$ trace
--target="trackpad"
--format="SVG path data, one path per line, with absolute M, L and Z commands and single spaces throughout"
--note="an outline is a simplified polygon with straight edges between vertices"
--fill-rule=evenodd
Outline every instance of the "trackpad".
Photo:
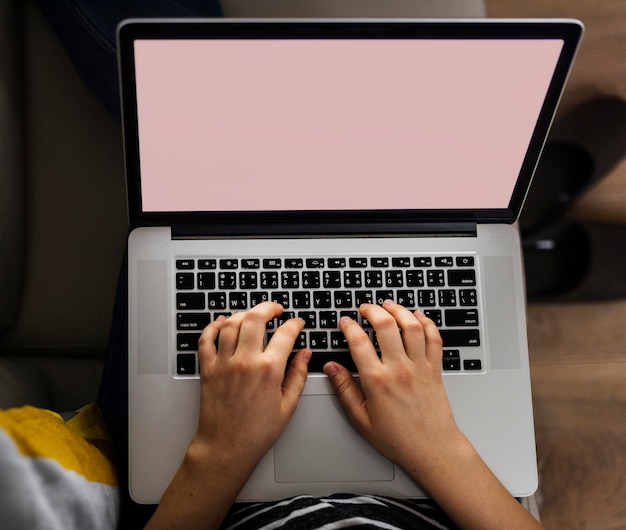
M 276 482 L 352 482 L 389 481 L 394 479 L 394 465 L 379 455 L 351 426 L 335 395 L 305 395 L 300 398 L 297 410 L 288 427 L 274 447 L 275 476 Z

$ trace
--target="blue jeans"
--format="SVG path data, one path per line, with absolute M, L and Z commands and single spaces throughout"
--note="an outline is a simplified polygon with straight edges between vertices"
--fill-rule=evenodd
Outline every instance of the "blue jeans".
M 116 27 L 125 18 L 180 17 L 218 17 L 223 15 L 219 0 L 50 0 L 34 0 L 54 29 L 67 51 L 74 66 L 87 86 L 110 112 L 120 118 L 120 105 L 117 60 Z

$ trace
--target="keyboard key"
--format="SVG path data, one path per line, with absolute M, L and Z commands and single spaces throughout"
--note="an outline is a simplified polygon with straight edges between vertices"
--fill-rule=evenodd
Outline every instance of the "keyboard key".
M 443 352 L 442 367 L 444 371 L 458 371 L 461 369 L 461 365 L 460 354 L 459 350 L 444 350 Z
M 325 271 L 323 274 L 323 284 L 324 288 L 341 288 L 341 273 L 338 271 Z
M 378 270 L 370 270 L 364 272 L 365 281 L 364 286 L 370 288 L 375 288 L 383 286 L 383 280 L 382 271 Z
M 443 329 L 445 330 L 440 330 L 441 336 L 443 340 L 444 347 L 475 347 L 480 346 L 479 329 L 455 330 Z
M 415 291 L 411 290 L 397 290 L 396 302 L 402 305 L 408 309 L 414 309 L 416 306 Z
M 217 267 L 217 260 L 213 259 L 201 259 L 199 260 L 198 261 L 198 268 L 203 270 L 210 269 L 216 269 Z
M 460 256 L 456 257 L 456 265 L 460 267 L 469 267 L 474 266 L 474 257 L 472 256 Z
M 442 257 L 435 257 L 435 266 L 444 267 L 446 267 L 453 266 L 454 262 L 452 257 L 448 256 L 444 256 Z
M 203 273 L 198 273 L 197 277 L 198 285 L 198 289 L 205 290 L 211 290 L 215 289 L 216 285 L 216 273 L 212 272 L 205 272 Z
M 373 291 L 355 291 L 355 307 L 359 307 L 364 304 L 374 304 Z
M 241 272 L 239 278 L 239 289 L 257 289 L 258 285 L 258 276 L 256 272 Z
M 404 276 L 402 270 L 388 270 L 385 274 L 385 287 L 400 287 L 404 286 Z
M 409 287 L 424 287 L 424 275 L 422 270 L 406 270 L 406 285 Z
M 330 333 L 330 344 L 331 348 L 336 349 L 347 349 L 348 345 L 347 341 L 343 333 L 339 331 L 334 331 Z
M 182 310 L 200 310 L 205 309 L 205 297 L 204 293 L 176 293 L 176 305 L 177 309 Z
M 353 307 L 352 298 L 352 291 L 334 291 L 334 303 L 335 307 L 340 308 L 346 308 Z
M 190 272 L 191 273 L 176 273 L 176 288 L 180 290 L 190 290 L 194 288 L 194 273 Z
M 362 276 L 361 271 L 344 271 L 344 287 L 349 288 L 358 288 L 362 287 Z
M 409 257 L 396 257 L 392 258 L 392 266 L 395 267 L 410 267 L 411 265 L 411 261 Z
M 478 371 L 482 370 L 482 363 L 480 359 L 469 359 L 463 361 L 463 368 L 468 371 Z
M 375 258 L 371 258 L 371 266 L 379 268 L 384 267 L 388 267 L 389 265 L 389 259 L 385 257 L 377 257 Z
M 456 291 L 449 289 L 442 289 L 438 291 L 439 306 L 443 307 L 447 307 L 456 306 L 457 303 L 456 298 Z
M 302 287 L 306 289 L 316 289 L 320 287 L 320 275 L 319 271 L 302 271 Z
M 394 292 L 390 290 L 378 290 L 380 291 L 376 291 L 376 298 L 375 303 L 379 305 L 383 305 L 381 304 L 386 300 L 393 300 L 394 298 Z
M 301 311 L 297 314 L 305 323 L 304 329 L 315 329 L 317 326 L 317 316 L 316 312 L 312 311 L 304 312 L 306 311 Z
M 442 316 L 442 311 L 440 310 L 426 310 L 425 309 L 424 314 L 434 322 L 437 327 L 441 327 L 443 325 Z
M 221 310 L 226 309 L 226 293 L 222 292 L 209 292 L 207 296 L 208 302 L 208 308 L 211 310 Z
M 237 269 L 239 266 L 239 261 L 236 259 L 221 259 L 219 262 L 221 270 L 222 269 Z
M 177 354 L 177 375 L 196 375 L 196 355 L 192 353 L 185 353 L 183 354 Z
M 277 269 L 282 267 L 282 260 L 279 258 L 271 258 L 269 259 L 264 259 L 263 262 L 263 267 L 269 269 Z
M 285 268 L 303 268 L 304 264 L 303 259 L 301 258 L 289 258 L 284 260 L 285 266 Z
M 477 306 L 477 293 L 476 289 L 460 289 L 459 292 L 460 306 Z
M 368 266 L 368 262 L 367 258 L 364 258 L 359 257 L 355 258 L 350 258 L 349 261 L 349 266 L 353 268 L 365 268 Z
M 323 258 L 309 258 L 307 259 L 306 260 L 306 267 L 311 269 L 318 268 L 324 268 L 324 264 L 325 262 Z
M 202 330 L 209 324 L 210 318 L 208 313 L 177 313 L 177 330 L 187 331 L 194 330 Z
M 324 329 L 337 328 L 338 326 L 338 317 L 336 311 L 319 311 L 319 327 Z
M 319 349 L 328 349 L 328 332 L 322 332 L 316 331 L 309 333 L 309 346 L 312 350 Z
M 247 269 L 259 269 L 260 267 L 260 260 L 258 259 L 242 259 L 241 264 L 242 268 Z
M 428 267 L 432 266 L 432 258 L 430 257 L 416 257 L 413 259 L 413 263 L 414 267 Z
M 476 273 L 474 269 L 457 269 L 455 270 L 448 270 L 448 286 L 476 286 Z
M 261 291 L 256 291 L 251 293 L 250 294 L 250 307 L 253 307 L 261 303 L 269 300 L 269 295 L 267 292 Z
M 437 269 L 427 270 L 427 284 L 429 287 L 438 286 L 445 286 L 445 275 L 443 270 Z
M 231 292 L 229 295 L 229 309 L 233 310 L 238 311 L 244 310 L 248 308 L 248 297 L 247 293 L 243 292 Z
M 427 307 L 433 307 L 436 305 L 435 290 L 425 290 L 421 289 L 417 291 L 418 299 L 418 307 L 422 308 Z
M 300 280 L 300 276 L 299 272 L 295 271 L 283 271 L 281 274 L 281 289 L 290 289 L 299 288 Z
M 266 272 L 264 271 L 260 273 L 261 287 L 263 289 L 275 289 L 279 287 L 278 278 L 278 272 Z
M 315 308 L 332 308 L 332 296 L 330 291 L 313 291 L 313 304 Z
M 311 308 L 311 296 L 310 292 L 306 291 L 299 291 L 293 293 L 292 297 L 293 307 L 296 308 Z
M 455 309 L 453 310 L 445 310 L 445 318 L 446 326 L 451 327 L 463 327 L 478 326 L 478 311 L 474 309 L 465 310 L 463 309 Z
M 309 372 L 323 372 L 323 366 L 328 362 L 332 361 L 342 365 L 350 371 L 356 373 L 357 369 L 349 351 L 333 351 L 329 352 L 314 352 L 308 364 L 308 368 Z
M 220 272 L 218 275 L 218 289 L 237 289 L 237 276 L 235 272 Z
M 177 351 L 189 351 L 191 350 L 196 351 L 198 348 L 198 341 L 202 333 L 177 333 Z
M 180 270 L 185 270 L 194 269 L 195 265 L 195 260 L 189 259 L 178 259 L 180 260 L 176 260 L 176 268 Z
M 280 292 L 272 292 L 270 296 L 271 301 L 283 305 L 284 309 L 289 309 L 290 305 L 289 294 L 290 293 L 282 291 Z

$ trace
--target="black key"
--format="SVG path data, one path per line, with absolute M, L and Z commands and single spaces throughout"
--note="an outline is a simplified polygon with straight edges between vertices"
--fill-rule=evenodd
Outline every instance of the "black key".
M 222 259 L 218 262 L 220 263 L 220 268 L 223 269 L 234 269 L 238 268 L 239 264 L 238 260 L 236 259 Z
M 279 258 L 273 258 L 269 259 L 264 259 L 263 262 L 263 266 L 264 268 L 273 269 L 281 268 L 282 264 L 282 260 Z
M 447 307 L 456 306 L 457 303 L 456 298 L 456 290 L 442 289 L 438 291 L 439 305 L 443 307 Z
M 252 259 L 243 259 L 241 260 L 241 264 L 242 268 L 247 269 L 259 269 L 260 267 L 260 260 L 255 258 L 250 258 Z
M 477 306 L 477 293 L 476 289 L 460 289 L 459 292 L 460 306 Z
M 308 258 L 305 263 L 307 268 L 324 268 L 324 259 L 322 258 Z
M 365 277 L 365 281 L 364 286 L 369 288 L 373 288 L 382 287 L 383 285 L 382 275 L 382 271 L 378 270 L 369 270 L 364 273 Z
M 415 257 L 413 261 L 414 266 L 417 267 L 428 267 L 432 266 L 432 258 L 430 257 Z
M 329 268 L 342 268 L 346 267 L 346 259 L 344 258 L 328 258 L 327 263 Z
M 388 299 L 392 300 L 394 299 L 394 295 L 393 291 L 389 290 L 378 290 L 380 291 L 376 291 L 376 298 L 375 303 L 381 306 L 383 302 Z
M 296 339 L 295 343 L 294 344 L 294 348 L 295 350 L 299 350 L 307 347 L 306 333 L 305 332 L 301 332 Z
M 452 257 L 450 256 L 445 256 L 443 257 L 435 257 L 435 266 L 445 267 L 452 266 L 453 266 L 454 262 Z
M 260 273 L 261 277 L 261 288 L 266 289 L 275 289 L 279 287 L 278 280 L 278 272 L 266 272 L 264 271 Z
M 328 332 L 315 332 L 309 332 L 309 346 L 312 350 L 317 349 L 328 349 Z
M 396 302 L 401 305 L 408 309 L 412 309 L 416 307 L 415 292 L 414 290 L 397 290 Z
M 311 306 L 310 293 L 307 291 L 298 291 L 293 293 L 292 297 L 293 307 L 296 308 L 310 308 Z
M 337 288 L 341 287 L 341 273 L 338 271 L 325 271 L 323 274 L 323 284 L 324 288 Z
M 218 289 L 237 289 L 237 276 L 235 272 L 220 272 L 218 275 Z
M 371 266 L 374 267 L 380 268 L 381 267 L 387 267 L 389 266 L 389 262 L 388 258 L 384 257 L 378 257 L 376 258 L 371 258 Z
M 177 309 L 182 310 L 200 310 L 205 309 L 205 297 L 204 293 L 176 293 L 176 305 Z
M 180 260 L 176 260 L 176 268 L 180 270 L 191 269 L 195 268 L 195 261 L 191 259 L 178 259 Z
M 194 273 L 176 273 L 176 288 L 180 290 L 189 290 L 194 288 Z
M 424 275 L 422 270 L 406 270 L 406 283 L 408 287 L 424 287 Z
M 198 261 L 198 268 L 203 270 L 210 269 L 216 269 L 217 267 L 217 260 L 213 259 L 201 259 L 199 260 Z
M 349 288 L 358 288 L 362 287 L 362 276 L 361 271 L 344 271 L 344 287 Z
M 202 330 L 208 325 L 210 318 L 208 313 L 177 313 L 177 330 L 187 331 L 198 330 Z
M 463 327 L 478 326 L 478 311 L 475 309 L 457 309 L 455 310 L 445 310 L 445 316 L 446 326 L 451 327 Z
M 304 263 L 302 258 L 286 258 L 284 264 L 285 262 L 285 268 L 302 268 Z
M 232 310 L 244 310 L 248 308 L 248 297 L 247 293 L 243 292 L 231 292 L 229 295 L 229 308 Z
M 276 318 L 277 326 L 281 326 L 282 325 L 289 320 L 295 318 L 295 312 L 289 311 L 284 311 L 280 316 Z
M 198 289 L 206 290 L 210 290 L 215 289 L 216 283 L 216 274 L 213 272 L 205 272 L 203 273 L 198 273 L 197 278 L 198 285 Z
M 473 347 L 480 346 L 479 329 L 455 330 L 444 329 L 439 331 L 443 340 L 444 347 Z
M 198 348 L 198 341 L 202 333 L 177 333 L 177 351 L 196 351 Z
M 330 344 L 331 348 L 336 349 L 347 349 L 348 345 L 347 341 L 344 335 L 341 331 L 334 331 L 330 333 Z
M 463 267 L 474 266 L 474 257 L 472 256 L 460 256 L 456 257 L 456 265 L 460 267 Z
M 443 324 L 442 318 L 442 314 L 441 310 L 426 310 L 425 309 L 424 314 L 434 322 L 437 327 L 441 327 Z
M 432 270 L 427 270 L 427 285 L 431 287 L 436 286 L 445 286 L 445 275 L 443 270 L 437 269 Z
M 385 274 L 385 287 L 401 287 L 404 285 L 403 272 L 402 270 L 388 270 Z
M 459 350 L 444 350 L 443 352 L 442 367 L 444 371 L 459 371 L 461 368 L 460 354 Z
M 319 311 L 319 327 L 325 329 L 333 329 L 338 327 L 338 317 L 336 311 Z
M 281 287 L 284 289 L 288 289 L 299 288 L 300 279 L 299 278 L 299 272 L 295 271 L 283 271 L 281 274 Z
M 463 361 L 463 366 L 465 370 L 470 371 L 478 371 L 482 370 L 482 363 L 480 359 L 469 359 Z
M 410 267 L 411 263 L 411 261 L 409 257 L 396 257 L 392 258 L 392 266 L 395 267 Z
M 435 290 L 425 290 L 421 289 L 417 291 L 418 297 L 418 307 L 424 308 L 425 307 L 432 307 L 436 305 Z
M 349 263 L 350 267 L 357 268 L 363 268 L 367 267 L 368 263 L 368 262 L 367 258 L 362 258 L 359 257 L 355 258 L 351 258 L 349 259 Z
M 253 307 L 261 303 L 269 300 L 269 296 L 267 292 L 261 291 L 255 291 L 257 292 L 252 292 L 250 295 L 250 307 Z
M 212 310 L 222 310 L 226 308 L 226 293 L 222 292 L 209 292 L 208 295 L 208 308 Z
M 455 270 L 448 270 L 448 286 L 476 286 L 476 274 L 474 269 L 457 269 Z
M 309 372 L 323 372 L 323 366 L 328 362 L 332 361 L 342 365 L 350 371 L 356 374 L 356 366 L 349 351 L 333 351 L 329 352 L 318 352 L 313 354 L 308 364 L 308 368 Z
M 330 291 L 313 291 L 313 306 L 316 308 L 332 308 L 332 296 Z
M 359 307 L 364 304 L 374 304 L 373 291 L 355 291 L 355 307 Z
M 335 307 L 340 308 L 346 308 L 353 307 L 352 298 L 352 291 L 334 291 L 334 303 Z
M 309 289 L 315 289 L 320 287 L 320 275 L 319 271 L 302 271 L 302 287 Z
M 196 375 L 196 355 L 192 353 L 185 353 L 183 354 L 177 354 L 177 375 Z
M 258 283 L 258 276 L 256 272 L 241 272 L 239 278 L 239 289 L 257 289 Z
M 304 320 L 305 324 L 304 329 L 315 329 L 317 326 L 317 317 L 316 312 L 312 311 L 298 311 L 298 317 Z
M 287 310 L 290 306 L 289 294 L 290 293 L 281 291 L 282 292 L 272 292 L 271 295 L 271 301 L 281 304 Z

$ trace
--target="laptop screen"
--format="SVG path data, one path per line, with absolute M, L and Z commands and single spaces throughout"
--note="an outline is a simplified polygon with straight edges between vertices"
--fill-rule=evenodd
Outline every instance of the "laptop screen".
M 441 38 L 262 38 L 138 38 L 133 41 L 136 135 L 142 213 L 227 212 L 387 212 L 508 210 L 564 47 L 564 38 Z

